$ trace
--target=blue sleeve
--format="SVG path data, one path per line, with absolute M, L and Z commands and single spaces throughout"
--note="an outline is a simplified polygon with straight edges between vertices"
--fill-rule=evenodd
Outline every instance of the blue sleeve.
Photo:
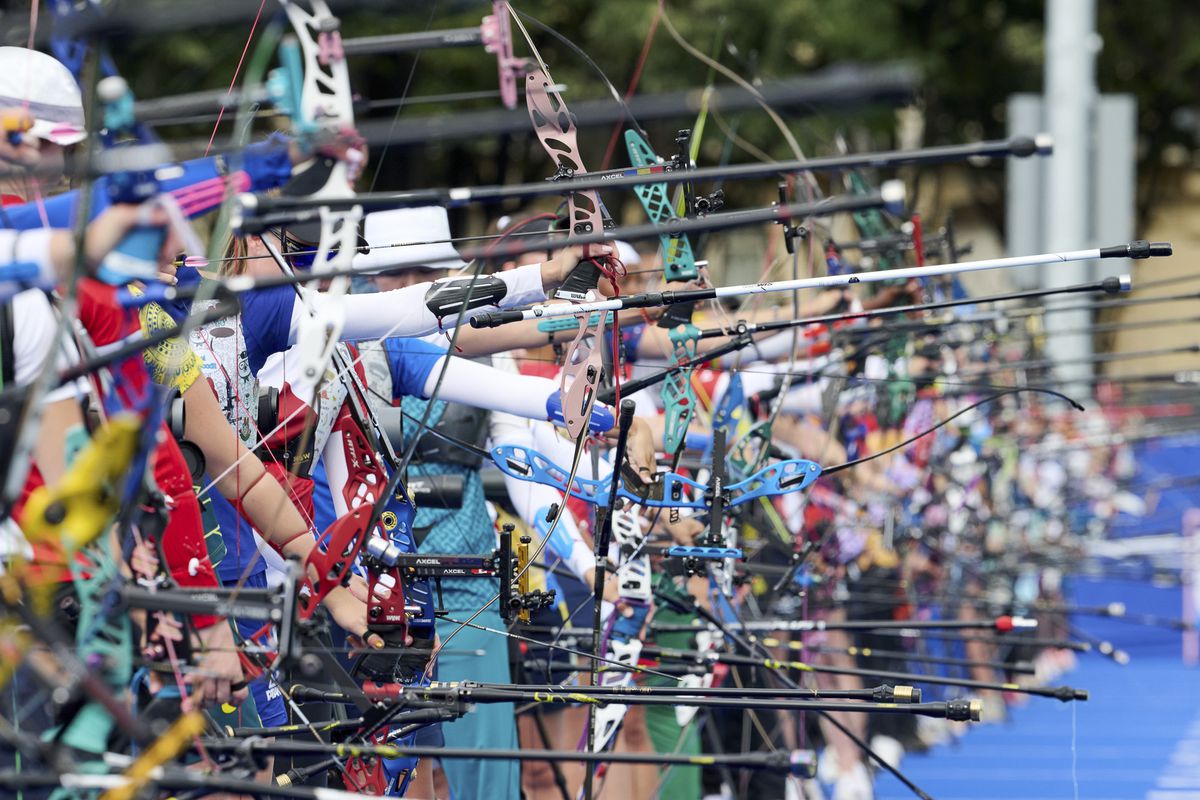
M 212 512 L 225 545 L 226 555 L 215 568 L 223 584 L 229 585 L 238 581 L 246 574 L 248 565 L 255 564 L 249 574 L 263 571 L 266 567 L 254 538 L 252 525 L 241 517 L 229 501 L 218 492 L 212 490 L 209 494 Z
M 314 524 L 324 540 L 324 535 L 330 526 L 337 518 L 332 496 L 324 466 L 322 461 L 318 460 L 311 472 L 310 476 L 314 483 L 313 495 L 312 495 L 314 511 Z
M 645 330 L 645 323 L 623 328 L 620 335 L 622 351 L 622 358 L 627 363 L 633 363 L 637 361 L 637 355 L 640 342 Z
M 285 136 L 273 135 L 267 141 L 250 145 L 238 155 L 228 159 L 229 172 L 244 171 L 250 176 L 251 191 L 261 191 L 282 186 L 291 177 L 291 165 Z M 0 216 L 0 226 L 20 230 L 26 230 L 43 227 L 72 228 L 80 195 L 78 190 L 59 195 L 40 204 L 30 203 L 6 208 Z M 182 174 L 161 181 L 162 191 L 169 192 L 186 188 L 221 175 L 218 158 L 212 157 L 181 163 Z M 102 176 L 93 183 L 88 219 L 93 219 L 110 205 L 107 178 Z M 222 200 L 222 192 L 215 192 L 207 202 L 193 202 L 186 205 L 189 216 L 198 216 L 217 208 Z M 42 218 L 42 207 L 46 215 L 46 222 Z
M 294 288 L 290 286 L 279 286 L 266 289 L 247 292 L 242 296 L 242 327 L 249 366 L 252 373 L 257 374 L 272 354 L 284 352 L 288 349 L 290 324 L 296 297 Z
M 399 399 L 405 396 L 424 398 L 424 387 L 438 360 L 447 355 L 447 351 L 439 346 L 418 339 L 408 338 L 391 338 L 383 340 L 384 351 L 388 361 L 393 381 L 393 399 Z
M 79 198 L 79 190 L 73 190 L 44 201 L 40 204 L 32 202 L 5 208 L 0 216 L 0 225 L 6 228 L 18 230 L 30 230 L 45 227 L 60 229 L 72 229 L 75 208 Z M 92 217 L 101 211 L 96 205 L 103 203 L 104 207 L 108 205 L 105 199 L 107 195 L 104 178 L 100 178 L 92 186 Z M 46 216 L 45 222 L 42 217 L 43 210 Z
M 328 483 L 328 478 L 322 461 L 318 459 L 310 475 L 314 482 L 313 499 L 314 514 L 313 521 L 319 533 L 317 544 L 323 548 L 327 546 L 327 538 L 326 534 L 329 528 L 337 519 L 336 511 L 333 500 L 332 491 Z M 356 562 L 353 568 L 354 575 L 364 575 L 363 569 L 360 563 Z
M 176 323 L 182 323 L 189 315 L 193 301 L 189 299 L 161 299 L 156 302 L 169 314 Z M 201 281 L 200 272 L 193 266 L 180 266 L 176 273 L 177 282 L 174 288 L 193 288 L 199 285 Z

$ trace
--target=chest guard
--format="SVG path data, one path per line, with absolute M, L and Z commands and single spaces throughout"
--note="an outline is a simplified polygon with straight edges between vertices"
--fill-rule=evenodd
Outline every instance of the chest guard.
M 281 390 L 274 387 L 261 386 L 257 401 L 257 423 L 260 430 L 265 433 L 283 425 L 280 429 L 263 441 L 255 451 L 266 464 L 276 461 L 298 477 L 309 478 L 313 466 L 317 436 L 304 436 L 305 425 L 311 414 L 320 414 L 321 396 L 314 397 L 315 409 L 296 397 L 286 382 Z
M 443 406 L 442 412 L 433 428 L 449 437 L 484 448 L 488 434 L 488 411 L 456 403 L 441 401 Z M 415 451 L 414 462 L 422 464 L 443 464 L 458 465 L 477 470 L 482 464 L 482 458 L 426 430 L 422 436 Z M 414 430 L 417 423 L 405 420 Z

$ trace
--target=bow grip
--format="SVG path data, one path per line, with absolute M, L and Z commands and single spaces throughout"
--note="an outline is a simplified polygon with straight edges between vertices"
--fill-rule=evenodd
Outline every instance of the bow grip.
M 612 429 L 615 421 L 611 411 L 608 407 L 598 403 L 593 403 L 588 422 L 588 429 L 591 434 L 602 434 Z M 547 420 L 557 425 L 566 427 L 566 422 L 563 409 L 562 389 L 557 389 L 547 396 L 546 405 Z
M 657 324 L 661 328 L 672 330 L 682 326 L 691 325 L 695 303 L 678 303 L 667 305 Z
M 426 307 L 440 322 L 448 317 L 456 317 L 464 312 L 486 306 L 498 306 L 508 291 L 508 285 L 494 275 L 472 275 L 441 279 L 432 283 L 426 293 L 425 298 Z
M 433 651 L 434 642 L 432 638 L 415 640 L 412 645 L 405 645 L 405 634 L 395 628 L 385 633 L 380 634 L 384 640 L 387 653 L 368 653 L 363 656 L 358 666 L 359 671 L 376 683 L 412 685 L 420 679 L 426 668 Z M 396 649 L 401 651 L 397 656 Z
M 599 280 L 603 273 L 599 266 L 593 259 L 585 257 L 579 261 L 563 283 L 554 292 L 553 298 L 575 302 L 583 302 L 589 300 L 589 293 L 597 289 Z

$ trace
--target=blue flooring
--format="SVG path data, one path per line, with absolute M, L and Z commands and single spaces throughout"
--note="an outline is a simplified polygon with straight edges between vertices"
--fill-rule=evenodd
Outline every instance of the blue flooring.
M 1134 448 L 1136 473 L 1127 490 L 1147 498 L 1149 513 L 1145 516 L 1118 515 L 1110 531 L 1112 537 L 1123 537 L 1178 532 L 1183 512 L 1195 505 L 1200 489 L 1200 471 L 1197 467 L 1197 458 L 1200 454 L 1200 432 L 1140 441 Z
M 1076 797 L 1092 800 L 1200 800 L 1200 672 L 1186 667 L 1177 658 L 1134 661 L 1124 668 L 1093 655 L 1083 657 L 1078 668 L 1058 681 L 1090 690 L 1089 702 L 1066 705 L 1050 699 L 1032 698 L 1028 704 L 1011 710 L 1009 721 L 999 724 L 976 724 L 956 743 L 935 748 L 928 755 L 910 755 L 902 764 L 903 773 L 937 800 L 1069 800 Z M 914 797 L 911 792 L 890 775 L 881 775 L 877 782 L 877 800 Z
M 1090 701 L 1066 705 L 1050 699 L 1030 698 L 1026 705 L 1010 709 L 1010 718 L 1001 724 L 976 724 L 956 743 L 939 746 L 926 754 L 905 757 L 901 770 L 936 800 L 1072 800 L 1200 800 L 1200 670 L 1185 666 L 1180 659 L 1179 634 L 1095 619 L 1076 621 L 1089 632 L 1109 638 L 1132 653 L 1132 663 L 1123 667 L 1095 654 L 1080 654 L 1078 667 L 1055 682 L 1090 690 Z M 1076 585 L 1077 600 L 1122 597 L 1132 601 L 1130 610 L 1178 614 L 1178 591 L 1139 593 L 1114 581 L 1106 585 Z M 914 795 L 891 775 L 881 774 L 877 781 L 877 800 L 896 800 Z

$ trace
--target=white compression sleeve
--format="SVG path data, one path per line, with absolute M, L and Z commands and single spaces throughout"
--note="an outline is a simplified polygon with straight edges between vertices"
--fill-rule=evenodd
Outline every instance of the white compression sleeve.
M 17 385 L 29 385 L 37 378 L 54 348 L 57 339 L 58 350 L 55 365 L 60 370 L 73 366 L 80 361 L 74 344 L 68 336 L 58 340 L 59 318 L 45 293 L 39 289 L 28 289 L 13 296 L 11 303 L 14 325 L 13 347 L 14 351 L 14 374 Z M 85 396 L 89 388 L 86 379 L 82 378 L 50 390 L 44 399 L 47 404 L 66 399 L 74 399 Z
M 539 263 L 495 274 L 509 288 L 498 306 L 485 306 L 467 311 L 460 315 L 439 320 L 426 306 L 425 297 L 431 283 L 424 283 L 380 293 L 348 295 L 338 300 L 332 300 L 323 294 L 310 292 L 315 307 L 332 302 L 344 303 L 345 322 L 342 334 L 343 342 L 388 337 L 418 337 L 453 327 L 480 313 L 524 305 L 545 299 Z M 303 300 L 298 296 L 293 304 L 288 344 L 295 344 L 300 321 L 307 313 Z
M 558 391 L 558 384 L 551 379 L 510 373 L 478 362 L 448 355 L 438 360 L 429 375 L 423 388 L 423 397 L 430 397 L 436 388 L 447 358 L 449 362 L 437 394 L 439 398 L 530 419 L 547 420 L 546 400 L 548 396 Z
M 823 395 L 829 379 L 823 377 L 813 381 L 802 378 L 792 384 L 783 401 L 782 411 L 791 414 L 819 414 L 823 406 Z
M 508 494 L 518 515 L 532 528 L 541 532 L 547 529 L 545 518 L 551 506 L 564 502 L 562 493 L 551 487 L 505 475 L 505 481 Z M 573 574 L 582 579 L 587 578 L 587 572 L 595 568 L 595 556 L 582 539 L 572 514 L 565 510 L 548 544 L 548 548 L 556 560 L 561 561 Z M 503 413 L 493 413 L 490 430 L 492 442 L 535 448 L 534 428 L 543 427 L 553 429 L 549 423 L 528 421 Z
M 442 356 L 430 372 L 423 389 L 423 397 L 431 397 L 441 381 L 438 397 L 444 399 L 494 411 L 498 411 L 533 420 L 549 420 L 548 399 L 559 396 L 559 382 L 547 378 L 523 375 L 455 356 Z M 611 427 L 611 409 L 597 402 L 591 418 L 601 428 Z M 446 357 L 450 359 L 444 378 L 440 377 Z
M 39 282 L 51 286 L 57 282 L 57 274 L 51 258 L 51 241 L 55 230 L 46 228 L 24 231 L 0 231 L 0 263 L 15 262 L 26 262 L 38 265 L 39 271 Z

